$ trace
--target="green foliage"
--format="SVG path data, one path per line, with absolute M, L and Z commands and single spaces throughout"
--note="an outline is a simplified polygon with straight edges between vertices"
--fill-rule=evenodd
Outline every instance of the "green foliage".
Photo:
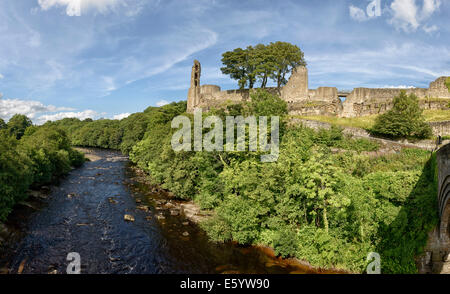
M 287 113 L 287 103 L 279 97 L 261 89 L 257 89 L 251 96 L 250 109 L 250 114 L 257 116 L 285 116 Z
M 91 147 L 120 150 L 126 155 L 131 151 L 133 146 L 142 140 L 152 125 L 168 122 L 170 118 L 184 112 L 186 108 L 186 102 L 172 103 L 159 108 L 155 107 L 150 107 L 142 113 L 135 113 L 126 118 L 122 119 L 121 121 L 115 120 L 102 119 L 94 121 L 91 119 L 81 120 L 73 118 L 67 118 L 59 121 L 46 123 L 46 125 L 57 126 L 65 130 L 69 137 L 72 145 L 78 146 Z
M 0 130 L 7 128 L 7 125 L 4 120 L 0 118 Z
M 450 77 L 447 77 L 446 81 L 445 82 L 446 85 L 450 93 Z
M 24 154 L 20 153 L 17 149 L 19 142 L 5 131 L 0 131 L 0 221 L 4 221 L 16 202 L 24 198 L 25 193 L 32 182 L 33 178 L 30 169 L 30 161 Z
M 238 48 L 231 51 L 225 52 L 223 55 L 222 62 L 225 66 L 221 68 L 222 73 L 228 75 L 233 79 L 238 80 L 239 88 L 244 89 L 248 83 L 249 88 L 253 88 L 253 86 L 256 80 L 256 71 L 257 61 L 254 57 L 254 53 L 255 51 L 253 47 L 250 46 L 245 49 Z
M 244 244 L 261 244 L 273 247 L 278 255 L 285 257 L 291 256 L 307 260 L 314 265 L 324 267 L 334 267 L 360 272 L 365 270 L 367 253 L 372 251 L 379 252 L 383 259 L 383 272 L 414 272 L 414 256 L 419 253 L 426 240 L 423 236 L 437 223 L 432 200 L 436 198 L 435 183 L 428 178 L 430 152 L 405 148 L 401 153 L 375 157 L 361 154 L 360 151 L 376 151 L 380 146 L 372 141 L 345 136 L 340 128 L 317 131 L 300 126 L 283 129 L 281 133 L 280 157 L 275 163 L 261 163 L 257 153 L 241 152 L 174 152 L 169 142 L 174 131 L 169 126 L 174 113 L 164 119 L 152 121 L 143 139 L 132 148 L 130 159 L 149 173 L 153 182 L 173 192 L 180 198 L 192 199 L 205 209 L 213 210 L 215 215 L 201 224 L 212 240 L 223 242 L 232 240 Z M 287 108 L 278 98 L 263 91 L 255 91 L 250 102 L 239 105 L 230 105 L 225 109 L 212 111 L 216 115 L 279 115 L 283 118 Z M 330 147 L 357 152 L 342 152 L 330 154 Z M 386 240 L 395 244 L 395 248 L 389 247 Z
M 7 126 L 11 135 L 15 136 L 18 140 L 19 139 L 24 135 L 25 131 L 28 127 L 32 126 L 32 123 L 30 119 L 24 115 L 19 114 L 15 114 L 8 122 Z
M 268 46 L 270 52 L 275 55 L 276 70 L 271 73 L 271 78 L 276 82 L 278 90 L 279 89 L 288 82 L 286 76 L 294 69 L 298 66 L 306 66 L 306 62 L 304 58 L 304 54 L 298 46 L 285 42 L 276 42 L 272 43 Z
M 421 139 L 430 137 L 432 133 L 430 126 L 426 123 L 422 113 L 423 112 L 419 106 L 418 99 L 414 94 L 407 95 L 405 91 L 402 91 L 400 95 L 394 98 L 393 103 L 393 108 L 384 114 L 377 117 L 375 123 L 371 131 L 372 133 L 395 138 L 417 138 Z
M 357 272 L 365 271 L 367 253 L 378 252 L 382 257 L 382 270 L 386 273 L 407 273 L 416 272 L 414 257 L 420 253 L 426 242 L 427 233 L 437 224 L 435 161 L 430 152 L 413 149 L 403 149 L 400 153 L 381 156 L 366 155 L 362 152 L 379 150 L 379 143 L 366 139 L 355 139 L 345 135 L 339 127 L 317 131 L 301 126 L 287 128 L 285 121 L 287 106 L 280 98 L 262 90 L 252 91 L 250 102 L 230 105 L 204 114 L 204 118 L 213 114 L 223 118 L 227 115 L 281 116 L 280 153 L 277 162 L 261 163 L 258 152 L 173 152 L 170 139 L 175 130 L 171 128 L 171 119 L 183 113 L 193 122 L 193 115 L 185 114 L 186 102 L 175 103 L 159 108 L 152 107 L 119 122 L 106 120 L 94 121 L 65 120 L 49 124 L 48 127 L 60 126 L 70 134 L 71 142 L 92 146 L 121 149 L 128 153 L 131 160 L 150 175 L 152 182 L 174 193 L 178 198 L 194 200 L 201 207 L 212 211 L 214 216 L 201 224 L 211 239 L 219 242 L 234 241 L 243 244 L 260 244 L 273 247 L 278 256 L 301 258 L 316 266 L 339 268 Z M 67 141 L 61 140 L 49 150 L 63 149 L 59 152 L 49 152 L 42 148 L 30 153 L 26 147 L 19 150 L 35 163 L 29 167 L 40 171 L 40 181 L 46 180 L 56 166 L 46 160 L 54 158 L 63 171 L 67 166 Z M 405 102 L 416 98 L 403 95 L 397 98 L 393 114 L 403 113 L 416 126 L 420 126 L 417 108 Z M 33 136 L 40 144 L 51 139 L 43 138 L 38 129 L 28 128 L 23 140 Z M 419 134 L 416 129 L 408 135 Z
M 64 131 L 53 126 L 47 126 L 37 127 L 33 126 L 27 128 L 20 140 L 16 139 L 18 132 L 10 132 L 10 130 L 0 130 L 0 221 L 4 221 L 14 205 L 16 203 L 25 199 L 27 190 L 32 186 L 38 186 L 50 183 L 58 177 L 68 172 L 72 166 L 80 166 L 84 161 L 84 155 L 72 149 L 69 140 Z M 17 121 L 26 122 L 29 120 L 21 117 L 13 121 L 13 126 L 21 125 Z
M 238 84 L 241 89 L 247 86 L 251 89 L 257 80 L 261 82 L 261 88 L 265 88 L 269 79 L 271 79 L 276 83 L 278 88 L 287 83 L 286 77 L 296 66 L 305 66 L 304 54 L 298 46 L 285 42 L 277 42 L 267 45 L 259 44 L 254 47 L 250 46 L 245 49 L 239 48 L 224 53 L 222 60 L 224 67 L 221 68 L 222 73 L 229 75 L 233 79 L 238 80 Z

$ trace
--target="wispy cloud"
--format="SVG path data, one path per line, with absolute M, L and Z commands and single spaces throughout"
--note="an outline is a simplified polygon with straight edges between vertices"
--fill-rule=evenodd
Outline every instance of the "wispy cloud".
M 38 0 L 38 5 L 40 6 L 41 10 L 46 11 L 50 9 L 55 8 L 61 7 L 65 9 L 66 14 L 69 16 L 80 16 L 91 12 L 105 14 L 111 12 L 115 12 L 122 11 L 128 16 L 133 16 L 138 14 L 143 8 L 145 1 L 141 0 L 126 0 L 128 1 L 120 0 Z

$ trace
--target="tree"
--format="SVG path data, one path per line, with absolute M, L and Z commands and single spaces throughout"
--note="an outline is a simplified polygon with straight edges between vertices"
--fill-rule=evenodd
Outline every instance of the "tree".
M 450 77 L 447 77 L 446 82 L 445 83 L 450 93 Z
M 255 53 L 254 47 L 250 46 L 246 49 L 238 48 L 231 51 L 226 52 L 223 54 L 222 63 L 226 66 L 221 68 L 222 73 L 229 75 L 233 79 L 238 80 L 239 87 L 242 89 L 248 85 L 251 90 L 256 80 L 256 71 L 257 60 L 255 57 Z
M 261 81 L 261 88 L 265 88 L 270 78 L 276 83 L 278 88 L 284 85 L 287 81 L 286 77 L 296 66 L 305 66 L 304 54 L 298 46 L 285 42 L 277 42 L 267 45 L 259 44 L 254 47 L 249 46 L 245 49 L 239 48 L 224 53 L 222 60 L 224 67 L 221 68 L 222 73 L 229 75 L 233 79 L 238 80 L 238 84 L 241 89 L 246 87 L 253 88 L 256 81 Z
M 0 118 L 0 130 L 3 129 L 7 128 L 7 126 L 3 119 Z
M 7 126 L 9 130 L 10 134 L 16 136 L 17 139 L 20 139 L 24 134 L 26 129 L 30 126 L 32 126 L 32 122 L 27 116 L 19 114 L 15 114 L 9 121 L 7 125 Z
M 255 45 L 255 56 L 257 65 L 255 70 L 256 72 L 256 77 L 261 83 L 261 88 L 266 88 L 267 83 L 271 75 L 277 68 L 275 57 L 275 53 L 272 48 L 262 44 Z
M 399 96 L 394 97 L 393 104 L 393 108 L 389 111 L 377 117 L 375 124 L 371 131 L 373 133 L 395 138 L 426 138 L 431 136 L 432 132 L 430 126 L 426 123 L 422 114 L 423 110 L 419 107 L 418 98 L 413 94 L 407 95 L 405 91 L 402 91 Z
M 271 77 L 276 83 L 278 89 L 287 83 L 286 75 L 292 72 L 293 69 L 299 66 L 306 66 L 307 63 L 304 59 L 304 54 L 298 46 L 285 42 L 278 42 L 272 43 L 268 46 L 268 52 L 274 55 L 276 67 L 275 71 L 272 72 Z

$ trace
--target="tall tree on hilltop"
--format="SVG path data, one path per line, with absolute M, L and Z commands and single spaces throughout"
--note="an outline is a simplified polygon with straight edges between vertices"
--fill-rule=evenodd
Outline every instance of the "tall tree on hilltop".
M 270 47 L 263 44 L 259 44 L 255 46 L 255 58 L 257 58 L 256 63 L 257 64 L 256 69 L 256 75 L 257 79 L 261 82 L 261 88 L 266 88 L 267 83 L 270 77 L 275 70 L 276 72 L 277 66 L 275 56 L 275 52 Z
M 304 58 L 304 54 L 298 46 L 285 42 L 278 42 L 269 44 L 269 52 L 272 52 L 274 55 L 276 66 L 276 70 L 272 73 L 271 77 L 277 85 L 278 90 L 287 83 L 286 76 L 292 72 L 292 70 L 298 66 L 306 66 L 307 64 Z
M 229 75 L 233 79 L 238 80 L 239 87 L 242 89 L 248 85 L 249 89 L 253 88 L 254 84 L 256 80 L 256 65 L 257 60 L 255 57 L 255 52 L 254 47 L 250 46 L 245 49 L 239 48 L 224 53 L 223 55 L 222 62 L 225 66 L 221 68 L 222 73 Z
M 259 44 L 254 47 L 249 46 L 245 49 L 239 48 L 224 53 L 222 60 L 224 67 L 221 68 L 222 73 L 229 75 L 233 79 L 238 80 L 239 87 L 242 89 L 246 87 L 253 88 L 256 81 L 261 82 L 261 87 L 265 89 L 270 78 L 276 83 L 278 90 L 288 82 L 286 78 L 296 66 L 307 66 L 304 58 L 304 54 L 298 46 L 285 42 L 278 42 L 267 45 Z

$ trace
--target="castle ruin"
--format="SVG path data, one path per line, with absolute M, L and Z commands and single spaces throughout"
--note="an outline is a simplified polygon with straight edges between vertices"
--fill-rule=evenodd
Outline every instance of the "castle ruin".
M 320 87 L 316 89 L 308 89 L 308 71 L 306 67 L 302 66 L 294 69 L 287 84 L 279 90 L 275 88 L 265 88 L 270 92 L 278 95 L 288 103 L 289 113 L 295 115 L 324 115 L 344 117 L 356 117 L 383 113 L 392 108 L 393 98 L 399 95 L 402 90 L 409 94 L 415 94 L 419 99 L 420 106 L 424 109 L 448 109 L 450 105 L 450 92 L 445 83 L 448 77 L 441 77 L 431 83 L 429 88 L 392 89 L 388 88 L 356 88 L 349 92 L 341 92 L 335 87 Z M 187 111 L 192 113 L 196 107 L 206 111 L 214 107 L 220 107 L 227 103 L 236 103 L 248 100 L 253 89 L 223 90 L 217 85 L 200 85 L 201 67 L 200 61 L 195 60 L 192 68 L 191 83 L 188 94 Z

